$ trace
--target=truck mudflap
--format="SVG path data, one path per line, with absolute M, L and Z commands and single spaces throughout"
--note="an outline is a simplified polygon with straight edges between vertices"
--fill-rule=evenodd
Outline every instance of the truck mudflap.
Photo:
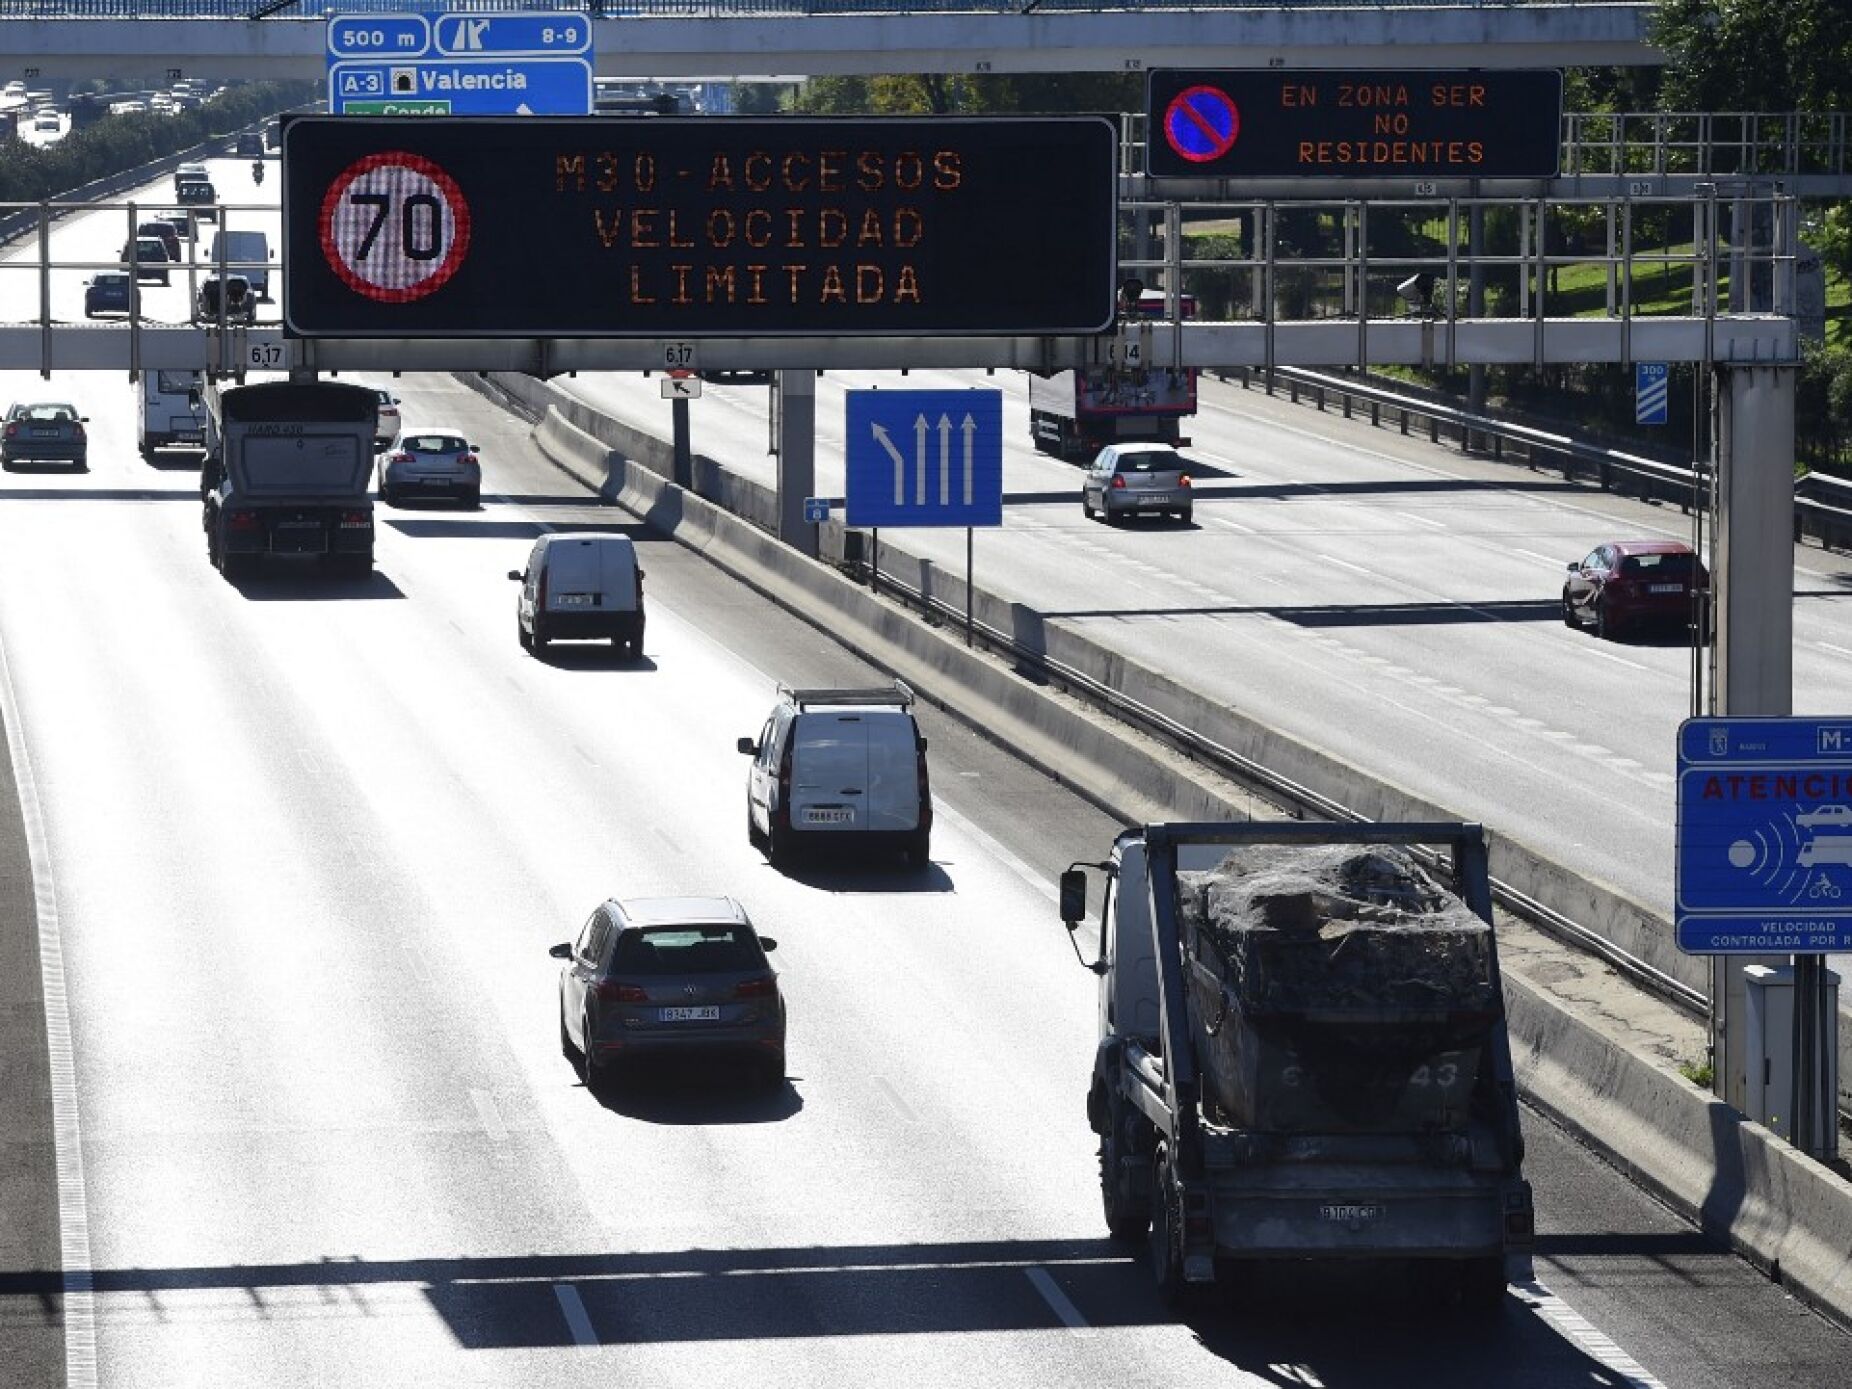
M 1527 1276 L 1535 1226 L 1529 1184 L 1519 1179 L 1487 1179 L 1469 1172 L 1414 1169 L 1392 1173 L 1338 1169 L 1258 1168 L 1235 1174 L 1219 1172 L 1203 1184 L 1213 1224 L 1215 1256 L 1229 1259 L 1505 1258 L 1509 1275 L 1516 1254 L 1520 1276 Z

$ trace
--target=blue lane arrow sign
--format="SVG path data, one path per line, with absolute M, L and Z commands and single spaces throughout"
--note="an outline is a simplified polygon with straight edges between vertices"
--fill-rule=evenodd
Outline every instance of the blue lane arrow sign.
M 853 527 L 992 526 L 1001 525 L 1002 485 L 1001 393 L 994 390 L 930 391 L 858 390 L 846 392 L 846 523 Z

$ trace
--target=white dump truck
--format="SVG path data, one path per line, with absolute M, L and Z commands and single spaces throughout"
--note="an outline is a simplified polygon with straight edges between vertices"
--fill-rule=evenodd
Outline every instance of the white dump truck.
M 1174 1305 L 1247 1266 L 1292 1260 L 1403 1260 L 1427 1264 L 1465 1307 L 1491 1312 L 1504 1305 L 1507 1282 L 1530 1278 L 1533 1221 L 1492 922 L 1485 840 L 1477 824 L 1351 824 L 1296 822 L 1151 825 L 1120 834 L 1106 862 L 1074 866 L 1061 876 L 1061 915 L 1072 933 L 1085 917 L 1089 871 L 1106 875 L 1097 959 L 1100 1029 L 1086 1111 L 1100 1142 L 1100 1178 L 1106 1226 L 1117 1240 L 1144 1243 L 1161 1293 Z

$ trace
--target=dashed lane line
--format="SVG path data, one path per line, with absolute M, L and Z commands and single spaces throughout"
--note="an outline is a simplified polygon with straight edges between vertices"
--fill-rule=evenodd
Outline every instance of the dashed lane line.
M 1521 1298 L 1556 1331 L 1584 1353 L 1621 1378 L 1628 1389 L 1667 1389 L 1664 1385 L 1590 1322 L 1571 1308 L 1539 1281 L 1513 1285 Z
M 1046 1270 L 1038 1266 L 1030 1266 L 1023 1270 L 1030 1283 L 1073 1335 L 1084 1337 L 1094 1336 L 1094 1330 Z
M 576 1286 L 569 1283 L 555 1283 L 553 1290 L 565 1321 L 576 1345 L 583 1347 L 594 1347 L 601 1344 Z

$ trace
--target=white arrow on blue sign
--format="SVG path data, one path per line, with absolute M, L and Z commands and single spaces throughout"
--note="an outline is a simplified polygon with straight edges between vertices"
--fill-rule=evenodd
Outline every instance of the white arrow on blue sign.
M 1667 423 L 1668 411 L 1669 368 L 1666 363 L 1643 363 L 1635 363 L 1636 383 L 1636 423 L 1643 425 L 1663 425 Z
M 1002 487 L 1001 392 L 993 390 L 931 391 L 857 390 L 845 392 L 846 488 L 845 521 L 851 527 L 1000 526 Z

